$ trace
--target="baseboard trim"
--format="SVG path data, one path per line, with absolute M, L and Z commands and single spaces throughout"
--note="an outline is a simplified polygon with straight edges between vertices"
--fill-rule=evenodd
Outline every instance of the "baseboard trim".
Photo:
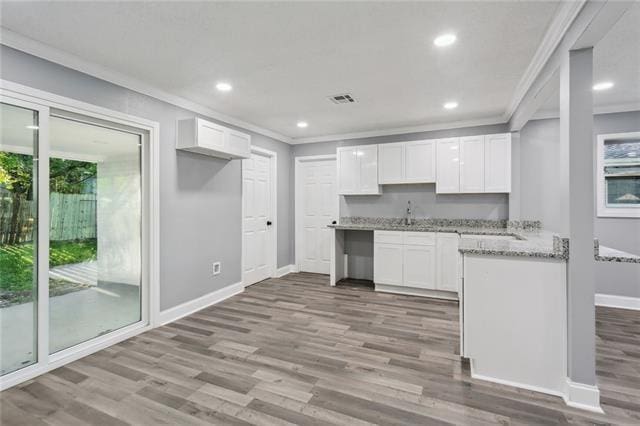
M 640 310 L 640 298 L 631 297 L 614 295 L 604 294 L 595 294 L 595 302 L 596 306 L 608 307 L 625 309 L 636 310 Z
M 564 398 L 565 396 L 562 391 L 541 387 L 539 386 L 523 384 L 521 383 L 483 375 L 475 373 L 474 364 L 472 358 L 470 361 L 471 377 L 474 379 L 486 381 L 499 384 L 523 389 L 527 390 Z
M 564 400 L 568 406 L 593 412 L 598 413 L 604 413 L 600 405 L 600 393 L 598 387 L 593 385 L 588 385 L 574 382 L 567 378 Z
M 379 284 L 375 283 L 375 291 L 378 292 L 400 294 L 405 295 L 427 297 L 445 300 L 458 301 L 458 296 L 456 292 L 443 291 L 439 290 L 430 290 L 422 289 L 391 285 Z
M 290 273 L 294 273 L 299 271 L 298 270 L 297 265 L 293 264 L 288 264 L 290 265 L 287 265 L 277 269 L 274 278 L 279 278 Z
M 244 286 L 242 282 L 239 282 L 207 294 L 198 298 L 181 304 L 177 306 L 160 312 L 159 316 L 158 325 L 163 325 L 177 320 L 207 307 L 218 303 L 226 299 L 244 291 Z

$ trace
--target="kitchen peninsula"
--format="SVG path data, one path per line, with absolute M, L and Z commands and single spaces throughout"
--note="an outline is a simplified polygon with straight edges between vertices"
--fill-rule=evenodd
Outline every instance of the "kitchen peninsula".
M 474 219 L 415 219 L 410 226 L 401 218 L 343 217 L 332 229 L 330 284 L 334 285 L 348 276 L 345 240 L 349 231 L 371 231 L 374 235 L 374 283 L 376 291 L 459 300 L 460 312 L 460 355 L 470 360 L 472 377 L 565 397 L 567 390 L 567 285 L 566 272 L 570 241 L 543 229 L 539 221 L 478 220 Z M 596 240 L 593 260 L 623 262 L 640 262 L 640 257 L 599 245 Z

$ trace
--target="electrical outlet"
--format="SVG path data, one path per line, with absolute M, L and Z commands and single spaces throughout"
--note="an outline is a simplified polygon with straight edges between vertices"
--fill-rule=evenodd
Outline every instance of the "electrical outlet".
M 217 275 L 220 274 L 221 270 L 221 262 L 214 262 L 213 265 L 212 271 L 213 275 Z

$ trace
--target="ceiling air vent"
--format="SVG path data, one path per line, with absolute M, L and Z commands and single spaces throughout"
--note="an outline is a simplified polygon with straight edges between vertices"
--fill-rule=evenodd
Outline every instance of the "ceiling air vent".
M 352 95 L 348 94 L 338 94 L 340 95 L 329 96 L 329 100 L 336 104 L 344 104 L 355 103 L 356 101 Z

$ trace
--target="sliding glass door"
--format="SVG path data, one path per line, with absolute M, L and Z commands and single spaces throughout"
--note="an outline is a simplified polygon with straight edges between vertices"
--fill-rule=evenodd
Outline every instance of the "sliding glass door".
M 150 323 L 148 276 L 149 225 L 145 220 L 149 198 L 144 202 L 149 177 L 145 177 L 145 141 L 149 140 L 149 131 L 131 127 L 127 124 L 50 108 L 45 105 L 2 95 L 0 102 L 0 389 L 49 369 L 51 365 L 89 351 L 97 345 L 106 344 L 112 337 L 130 335 Z
M 38 194 L 37 188 L 38 164 L 38 143 L 39 115 L 38 111 L 4 103 L 0 105 L 0 316 L 0 370 L 3 375 L 37 362 L 37 315 L 38 277 L 37 259 L 38 237 L 37 228 L 38 216 L 37 212 Z
M 140 135 L 53 115 L 50 119 L 49 201 L 50 218 L 49 239 L 49 351 L 54 353 L 139 321 L 141 317 L 141 141 Z

